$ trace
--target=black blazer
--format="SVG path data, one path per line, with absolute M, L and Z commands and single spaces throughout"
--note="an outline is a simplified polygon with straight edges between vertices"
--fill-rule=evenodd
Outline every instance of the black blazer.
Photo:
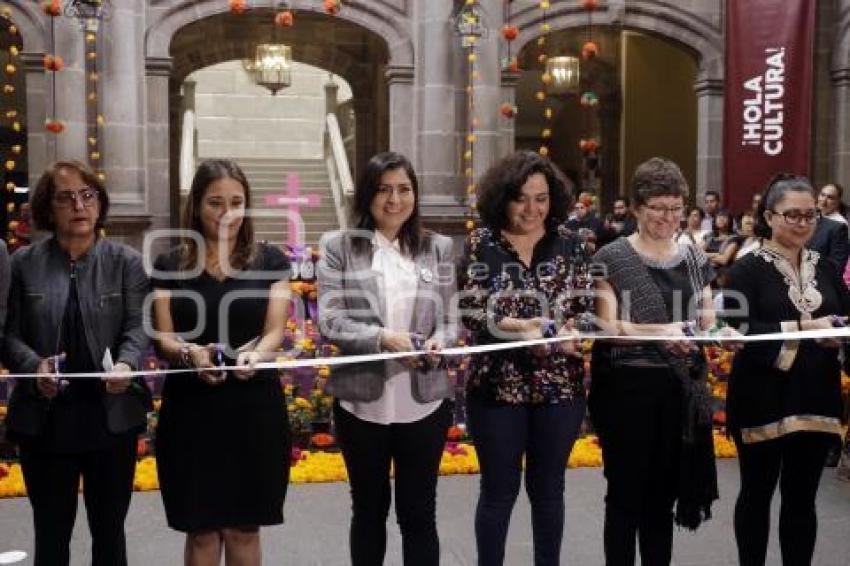
M 845 223 L 827 218 L 821 218 L 811 239 L 808 243 L 807 247 L 818 252 L 832 263 L 836 268 L 842 277 L 850 252 L 850 242 L 848 242 L 848 227 Z

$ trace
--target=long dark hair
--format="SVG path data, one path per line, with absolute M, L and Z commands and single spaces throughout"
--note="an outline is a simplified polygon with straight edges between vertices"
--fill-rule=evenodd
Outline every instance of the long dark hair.
M 182 217 L 182 228 L 204 235 L 200 217 L 200 212 L 203 198 L 209 186 L 215 181 L 227 178 L 232 179 L 241 184 L 244 191 L 246 212 L 236 238 L 236 244 L 229 260 L 232 267 L 236 269 L 243 269 L 253 261 L 256 255 L 256 247 L 254 243 L 254 230 L 250 215 L 246 213 L 251 207 L 250 186 L 242 170 L 233 160 L 211 159 L 201 163 L 194 176 Z M 191 238 L 184 238 L 181 247 L 181 266 L 185 269 L 191 269 L 197 265 L 198 257 L 197 243 Z
M 756 213 L 754 232 L 756 236 L 768 239 L 772 238 L 772 231 L 765 218 L 765 211 L 773 211 L 776 204 L 780 202 L 788 192 L 801 192 L 808 193 L 816 200 L 815 190 L 807 177 L 790 173 L 779 173 L 770 180 L 762 193 L 762 197 Z
M 398 236 L 401 251 L 406 254 L 414 256 L 421 251 L 427 233 L 422 227 L 419 212 L 419 189 L 418 180 L 410 162 L 404 155 L 396 152 L 383 152 L 375 155 L 369 160 L 356 185 L 352 213 L 354 226 L 360 230 L 375 231 L 376 224 L 371 212 L 371 205 L 379 187 L 383 173 L 398 169 L 403 169 L 409 178 L 414 192 L 414 202 L 412 214 L 401 227 Z M 359 253 L 364 253 L 371 242 L 363 238 L 354 238 L 353 243 L 354 249 Z

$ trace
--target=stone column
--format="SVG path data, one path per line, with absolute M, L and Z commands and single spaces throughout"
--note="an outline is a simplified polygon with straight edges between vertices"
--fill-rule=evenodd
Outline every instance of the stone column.
M 701 203 L 705 190 L 723 190 L 723 174 L 723 81 L 716 79 L 703 79 L 697 81 L 694 88 L 697 96 L 698 118 L 697 165 L 696 179 L 698 185 L 692 189 L 696 194 L 696 201 Z
M 833 88 L 833 102 L 834 106 L 833 127 L 833 154 L 831 180 L 841 184 L 845 187 L 850 186 L 850 125 L 848 121 L 850 117 L 850 68 L 832 69 L 831 76 Z M 845 203 L 849 196 L 845 190 Z
M 326 115 L 332 113 L 337 115 L 339 84 L 334 81 L 332 74 L 324 85 L 325 99 L 325 111 Z
M 148 206 L 151 228 L 167 228 L 178 219 L 179 198 L 178 191 L 171 189 L 171 151 L 169 101 L 170 92 L 169 84 L 172 62 L 171 58 L 148 57 L 145 63 L 145 80 L 147 112 L 145 126 L 146 179 Z
M 477 141 L 475 147 L 473 164 L 476 181 L 499 158 L 504 155 L 500 152 L 503 119 L 499 112 L 503 90 L 500 66 L 499 47 L 501 41 L 502 15 L 502 3 L 495 0 L 484 0 L 481 4 L 485 7 L 486 23 L 489 30 L 487 37 L 479 40 L 475 67 L 479 74 L 473 93 L 474 99 L 475 113 L 478 123 L 475 129 Z
M 462 179 L 458 173 L 460 154 L 459 136 L 463 133 L 457 126 L 463 121 L 454 102 L 456 94 L 455 78 L 455 68 L 461 60 L 459 41 L 453 30 L 453 2 L 446 0 L 435 0 L 415 4 L 416 35 L 417 39 L 416 64 L 419 71 L 415 89 L 418 105 L 415 121 L 416 155 L 410 155 L 415 165 L 420 185 L 420 213 L 427 218 L 437 218 L 457 214 L 459 206 L 458 198 L 462 193 Z
M 377 128 L 375 123 L 374 104 L 371 100 L 360 98 L 356 98 L 352 100 L 352 108 L 354 112 L 356 138 L 355 141 L 355 154 L 354 163 L 349 164 L 356 183 L 357 176 L 357 172 L 363 168 L 372 155 L 376 154 L 377 148 Z
M 101 128 L 103 163 L 111 199 L 111 216 L 116 223 L 123 217 L 139 219 L 147 214 L 145 182 L 145 160 L 142 134 L 144 121 L 141 102 L 144 98 L 143 61 L 139 55 L 139 47 L 144 42 L 142 22 L 143 5 L 135 0 L 112 0 L 113 10 L 112 17 L 101 24 L 100 65 L 101 95 L 99 105 L 101 112 L 105 118 L 105 123 Z
M 499 111 L 499 141 L 496 148 L 499 156 L 505 156 L 515 151 L 515 122 L 516 118 L 509 119 L 501 116 Z M 520 77 L 520 73 L 503 70 L 501 73 L 501 99 L 499 105 L 500 107 L 502 103 L 515 104 L 516 100 L 516 90 Z
M 410 65 L 389 65 L 385 75 L 388 84 L 389 104 L 389 149 L 405 155 L 412 159 L 415 154 L 415 145 L 413 125 L 413 119 L 415 106 L 413 85 L 414 79 L 414 68 Z M 360 128 L 359 111 L 354 104 L 358 117 L 358 134 L 362 136 L 363 132 Z
M 22 53 L 20 61 L 25 73 L 26 101 L 27 153 L 27 163 L 29 182 L 29 187 L 34 188 L 39 178 L 49 162 L 53 161 L 56 154 L 56 135 L 47 132 L 45 128 L 49 99 L 51 95 L 48 91 L 49 86 L 43 63 L 44 53 Z
M 55 27 L 55 46 L 52 51 L 63 58 L 65 65 L 64 69 L 57 73 L 47 73 L 45 84 L 47 92 L 47 116 L 52 118 L 51 101 L 55 103 L 55 117 L 65 123 L 64 133 L 55 136 L 55 152 L 49 159 L 77 159 L 83 162 L 88 162 L 88 154 L 86 137 L 86 100 L 85 45 L 84 33 L 80 28 L 76 20 L 67 18 L 53 18 Z M 55 79 L 55 91 L 52 83 Z M 51 51 L 51 45 L 46 48 Z M 45 128 L 42 122 L 41 129 Z

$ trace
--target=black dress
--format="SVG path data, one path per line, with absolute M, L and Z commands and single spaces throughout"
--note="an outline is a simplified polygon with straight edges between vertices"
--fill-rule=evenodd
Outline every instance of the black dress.
M 735 356 L 730 376 L 727 400 L 727 419 L 730 430 L 748 443 L 770 440 L 794 432 L 823 432 L 840 434 L 841 399 L 840 394 L 840 367 L 837 349 L 824 348 L 811 339 L 797 342 L 772 341 L 749 343 Z M 850 310 L 850 298 L 843 283 L 828 260 L 814 252 L 803 250 L 799 280 L 787 261 L 769 248 L 762 248 L 747 255 L 732 266 L 724 296 L 727 320 L 746 334 L 759 334 L 797 330 L 797 321 L 802 317 L 817 318 L 831 314 L 847 315 Z M 746 299 L 748 309 L 743 315 L 735 316 L 727 309 L 741 309 L 741 298 Z
M 257 372 L 251 379 L 243 381 L 229 374 L 221 385 L 209 385 L 194 374 L 179 374 L 166 378 L 156 437 L 156 447 L 159 481 L 169 526 L 179 531 L 190 532 L 227 528 L 278 524 L 283 521 L 282 509 L 288 481 L 291 443 L 284 397 L 274 370 Z M 262 334 L 268 305 L 268 290 L 273 283 L 288 276 L 289 263 L 278 249 L 261 245 L 253 267 L 257 274 L 255 278 L 217 280 L 204 272 L 192 279 L 176 280 L 156 276 L 153 286 L 176 291 L 171 299 L 171 313 L 176 333 L 188 333 L 196 326 L 199 308 L 193 299 L 177 296 L 179 291 L 196 292 L 205 303 L 206 322 L 199 336 L 186 340 L 199 344 L 217 343 L 228 344 L 235 349 Z M 159 271 L 180 272 L 177 251 L 158 257 L 154 267 Z M 219 306 L 232 299 L 226 325 L 219 317 Z M 235 292 L 250 296 L 236 297 Z

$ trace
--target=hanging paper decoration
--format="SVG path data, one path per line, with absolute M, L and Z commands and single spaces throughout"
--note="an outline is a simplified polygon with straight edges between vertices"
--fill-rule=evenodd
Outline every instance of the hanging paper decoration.
M 590 11 L 594 10 L 599 7 L 598 6 L 598 0 L 582 0 L 582 7 L 586 10 Z
M 231 13 L 239 15 L 244 13 L 247 9 L 247 0 L 229 0 L 229 8 Z
M 502 35 L 509 43 L 517 38 L 519 34 L 519 30 L 515 25 L 505 24 L 502 29 Z
M 54 72 L 60 72 L 64 67 L 64 61 L 62 57 L 57 55 L 48 54 L 44 55 L 43 64 L 46 70 Z
M 326 14 L 334 16 L 338 14 L 340 9 L 340 0 L 324 0 L 323 6 Z
M 517 107 L 513 104 L 506 102 L 501 104 L 500 109 L 500 114 L 504 117 L 510 119 L 514 118 L 517 113 Z
M 48 16 L 53 17 L 58 17 L 61 13 L 61 4 L 60 0 L 49 0 L 42 3 L 42 9 Z
M 591 41 L 587 41 L 582 48 L 582 57 L 586 60 L 590 59 L 594 57 L 598 54 L 598 46 L 595 42 Z
M 592 139 L 581 139 L 579 143 L 579 148 L 584 154 L 589 154 L 597 152 L 600 147 L 599 143 L 596 139 L 590 138 Z
M 294 17 L 292 11 L 288 10 L 284 10 L 276 14 L 274 21 L 275 25 L 279 27 L 290 27 L 294 25 Z

